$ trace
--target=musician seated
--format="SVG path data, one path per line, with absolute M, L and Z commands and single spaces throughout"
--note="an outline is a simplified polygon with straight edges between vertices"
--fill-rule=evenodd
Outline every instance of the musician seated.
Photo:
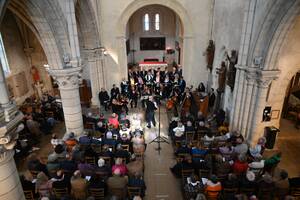
M 182 140 L 186 138 L 184 138 L 185 128 L 182 122 L 179 121 L 177 124 L 177 128 L 176 126 L 173 130 L 174 134 L 174 139 L 177 140 Z

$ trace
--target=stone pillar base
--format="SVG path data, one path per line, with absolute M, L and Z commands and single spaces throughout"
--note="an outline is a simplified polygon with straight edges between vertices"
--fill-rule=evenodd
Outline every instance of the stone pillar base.
M 25 199 L 22 187 L 20 182 L 18 173 L 13 157 L 14 153 L 13 150 L 11 150 L 0 153 L 0 200 L 25 200 Z

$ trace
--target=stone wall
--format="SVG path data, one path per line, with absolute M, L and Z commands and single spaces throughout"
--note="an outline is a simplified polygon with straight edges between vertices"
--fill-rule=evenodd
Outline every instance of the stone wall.
M 27 37 L 28 44 L 32 49 L 31 58 L 27 57 L 25 53 L 24 34 L 22 38 L 21 32 L 19 28 L 23 24 L 17 24 L 15 16 L 8 10 L 7 11 L 2 24 L 1 30 L 9 66 L 11 71 L 10 77 L 17 75 L 21 72 L 25 72 L 26 82 L 23 84 L 27 84 L 28 91 L 25 95 L 15 98 L 17 104 L 20 104 L 28 97 L 35 93 L 34 92 L 33 82 L 31 74 L 31 65 L 34 65 L 39 71 L 41 79 L 43 82 L 45 87 L 45 91 L 51 91 L 52 87 L 51 81 L 43 65 L 47 64 L 47 60 L 43 51 L 42 47 L 37 39 L 30 30 L 26 29 L 22 30 L 27 32 Z M 12 87 L 16 87 L 13 82 L 7 81 Z
M 107 80 L 107 87 L 110 88 L 113 83 L 119 83 L 127 70 L 127 58 L 125 45 L 126 37 L 126 25 L 129 19 L 135 11 L 145 6 L 153 4 L 163 5 L 173 10 L 180 18 L 183 24 L 184 33 L 183 36 L 183 64 L 183 73 L 185 78 L 189 84 L 198 85 L 200 81 L 206 82 L 208 76 L 208 72 L 203 54 L 208 43 L 210 30 L 211 6 L 212 1 L 208 0 L 195 1 L 185 0 L 167 0 L 163 1 L 157 0 L 150 1 L 144 0 L 104 0 L 100 2 L 100 6 L 101 20 L 102 29 L 100 29 L 102 44 L 108 51 L 108 55 L 105 60 L 106 67 L 109 72 L 109 80 Z
M 140 62 L 144 60 L 144 58 L 157 58 L 162 62 L 165 52 L 164 50 L 158 51 L 140 51 L 140 37 L 166 37 L 166 48 L 169 47 L 175 50 L 176 18 L 176 14 L 171 10 L 162 6 L 154 5 L 152 6 L 145 7 L 139 10 L 130 18 L 129 23 L 129 30 L 130 48 L 136 50 L 134 54 L 135 62 Z M 149 14 L 150 20 L 150 31 L 144 31 L 143 22 L 143 18 L 146 13 Z M 158 31 L 154 30 L 154 18 L 157 13 L 160 15 L 160 30 Z

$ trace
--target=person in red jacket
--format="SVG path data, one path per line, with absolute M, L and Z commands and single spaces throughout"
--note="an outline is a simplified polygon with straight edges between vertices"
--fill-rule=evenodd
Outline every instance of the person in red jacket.
M 242 155 L 239 155 L 237 160 L 234 162 L 233 167 L 233 172 L 238 175 L 242 174 L 247 172 L 248 166 L 247 159 L 245 155 L 241 154 Z

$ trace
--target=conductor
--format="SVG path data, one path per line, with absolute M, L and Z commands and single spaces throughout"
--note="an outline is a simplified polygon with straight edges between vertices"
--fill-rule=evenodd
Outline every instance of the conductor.
M 148 125 L 146 126 L 149 128 L 151 128 L 151 121 L 154 127 L 156 126 L 155 115 L 155 110 L 157 110 L 157 104 L 154 100 L 153 96 L 150 96 L 147 102 L 146 103 L 146 111 L 145 116 L 146 114 L 146 120 Z

